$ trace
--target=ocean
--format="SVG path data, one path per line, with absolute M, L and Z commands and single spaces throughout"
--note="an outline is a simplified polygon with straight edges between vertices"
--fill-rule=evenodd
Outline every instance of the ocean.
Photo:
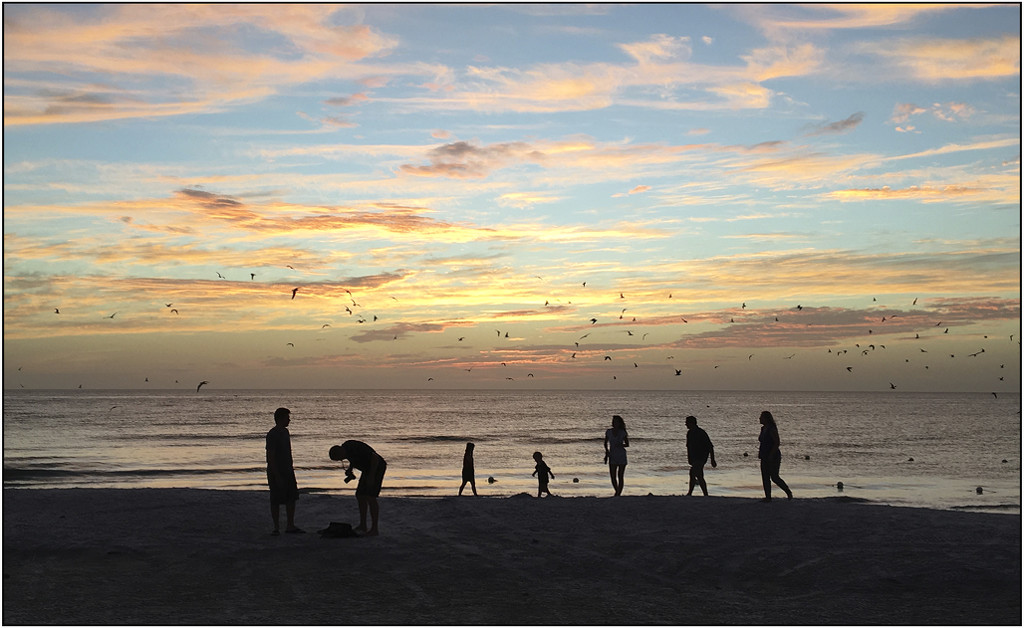
M 576 391 L 207 390 L 183 391 L 7 390 L 3 396 L 4 488 L 181 488 L 265 490 L 265 434 L 273 425 L 273 411 L 281 406 L 291 409 L 290 435 L 300 491 L 351 495 L 356 483 L 346 485 L 340 465 L 328 459 L 329 447 L 349 439 L 366 441 L 389 462 L 382 496 L 435 497 L 457 494 L 466 442 L 474 442 L 478 493 L 487 497 L 537 492 L 532 453 L 540 451 L 556 476 L 549 486 L 556 497 L 609 496 L 613 493 L 603 455 L 603 437 L 614 413 L 623 416 L 631 438 L 624 495 L 682 495 L 688 488 L 684 418 L 692 413 L 714 441 L 718 469 L 705 469 L 711 495 L 740 498 L 762 497 L 757 455 L 760 411 L 771 410 L 779 426 L 783 459 L 781 474 L 798 498 L 845 497 L 898 506 L 1021 513 L 1021 394 L 796 392 Z

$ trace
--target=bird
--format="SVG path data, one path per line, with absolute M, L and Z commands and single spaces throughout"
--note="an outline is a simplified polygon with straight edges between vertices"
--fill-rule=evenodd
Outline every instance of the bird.
M 293 288 L 291 292 L 291 298 L 293 301 L 295 297 L 297 292 L 298 288 Z
M 172 308 L 170 311 L 175 314 L 179 314 L 178 310 L 176 308 Z
M 326 324 L 326 323 L 322 325 L 321 329 L 327 328 L 331 326 L 330 324 Z
M 897 388 L 896 385 L 890 382 L 889 384 L 891 389 L 894 390 Z
M 918 300 L 919 299 L 915 298 L 912 304 L 912 305 L 916 305 Z
M 55 308 L 55 314 L 60 314 L 59 308 Z
M 675 371 L 675 376 L 681 376 L 681 369 L 674 369 Z
M 217 276 L 222 279 L 226 279 L 225 278 L 220 272 L 217 272 Z
M 466 338 L 464 337 L 459 337 L 457 340 L 460 342 L 461 342 Z
M 196 390 L 198 392 L 202 386 L 208 384 L 209 382 L 205 380 L 204 380 L 200 382 L 197 387 Z
M 590 319 L 591 324 L 596 324 L 597 320 L 596 318 L 591 318 L 593 319 Z
M 497 481 L 493 476 L 489 476 L 491 477 L 488 477 L 487 482 L 490 484 L 496 483 Z
M 608 361 L 612 360 L 611 356 L 606 355 L 605 357 L 604 355 L 604 360 Z
M 848 372 L 852 372 L 853 368 L 852 366 L 847 366 L 846 369 Z
M 294 347 L 295 346 L 294 343 L 289 342 L 285 344 L 288 346 Z
M 745 302 L 743 302 L 741 306 L 741 309 L 745 309 L 747 306 Z
M 250 273 L 251 279 L 252 280 L 254 280 L 255 276 L 255 274 L 254 273 Z
M 107 317 L 108 318 L 113 319 L 117 314 L 117 312 L 116 312 Z

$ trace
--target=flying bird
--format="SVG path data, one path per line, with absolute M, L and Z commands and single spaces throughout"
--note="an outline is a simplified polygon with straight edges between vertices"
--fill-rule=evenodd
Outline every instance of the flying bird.
M 293 288 L 291 292 L 291 298 L 293 301 L 295 297 L 297 292 L 298 288 Z
M 611 356 L 606 355 L 605 357 L 604 355 L 604 360 L 608 361 L 612 360 Z
M 60 314 L 59 308 L 55 308 L 55 314 Z
M 196 392 L 198 392 L 202 386 L 208 384 L 209 382 L 205 380 L 202 380 L 198 385 L 196 389 Z
M 222 279 L 226 279 L 225 278 L 220 272 L 217 272 L 217 276 Z
M 250 273 L 251 279 L 252 280 L 254 280 L 255 276 L 255 274 L 254 273 Z
M 597 320 L 596 318 L 591 318 L 593 319 L 590 319 L 591 324 L 596 324 Z
M 116 312 L 107 317 L 108 318 L 113 319 L 117 314 L 117 312 Z
M 675 375 L 677 376 L 681 376 L 681 369 L 674 369 L 675 371 Z
M 176 308 L 172 308 L 170 311 L 175 314 L 179 314 L 178 310 Z

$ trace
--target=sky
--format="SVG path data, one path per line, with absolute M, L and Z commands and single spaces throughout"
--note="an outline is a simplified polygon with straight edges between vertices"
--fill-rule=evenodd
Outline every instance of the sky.
M 252 4 L 4 4 L 4 210 L 3 388 L 190 389 L 323 388 L 776 390 L 1020 392 L 1021 5 L 506 4 Z

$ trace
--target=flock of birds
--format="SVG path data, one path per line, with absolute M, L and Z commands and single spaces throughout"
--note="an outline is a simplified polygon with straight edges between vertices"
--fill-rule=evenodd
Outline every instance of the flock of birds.
M 877 351 L 886 351 L 886 345 L 879 342 L 866 344 L 854 343 L 852 348 L 836 349 L 828 348 L 826 353 L 841 357 L 853 355 L 868 356 Z M 605 328 L 619 327 L 623 325 L 642 324 L 635 316 L 625 317 L 628 308 L 621 308 L 617 320 L 602 323 L 596 316 L 580 322 L 579 325 L 598 329 Z M 752 313 L 746 302 L 742 302 L 738 309 L 743 317 L 740 322 L 757 323 L 783 323 L 779 313 L 765 315 Z M 345 305 L 344 310 L 348 316 L 354 316 L 357 323 L 377 322 L 381 319 L 376 315 L 369 316 L 355 311 L 361 307 L 350 290 L 344 289 L 352 305 Z M 577 360 L 577 356 L 590 352 L 589 348 L 579 343 L 591 337 L 593 331 L 589 330 L 574 341 L 572 348 L 567 350 L 569 362 Z M 605 344 L 606 350 L 598 350 L 603 362 L 612 362 L 614 351 L 606 348 L 610 347 L 626 348 L 615 342 Z M 890 310 L 877 321 L 881 325 L 892 321 L 901 314 Z M 496 329 L 497 338 L 511 339 L 509 331 Z M 179 310 L 173 307 L 174 303 L 163 303 L 168 311 L 176 316 L 180 314 Z M 943 321 L 937 321 L 932 328 L 944 328 L 941 335 L 949 335 L 949 327 L 943 327 Z M 290 290 L 290 300 L 295 300 L 300 293 L 301 287 L 295 287 Z M 981 347 L 978 351 L 966 354 L 966 357 L 976 358 L 987 352 Z M 814 311 L 799 304 L 789 311 L 802 314 L 806 309 Z M 627 339 L 636 336 L 633 329 L 620 330 L 617 333 L 625 332 Z M 683 369 L 672 367 L 672 373 L 677 377 L 683 376 Z M 624 292 L 619 292 L 617 302 L 621 303 L 626 302 L 627 298 Z M 200 391 L 209 381 L 203 380 L 196 386 L 196 392 Z M 685 316 L 678 316 L 682 324 L 689 324 L 690 320 Z M 868 337 L 874 336 L 875 331 L 872 326 L 866 329 Z M 899 386 L 890 380 L 888 386 L 890 390 L 896 390 Z M 782 359 L 790 360 L 796 357 L 796 353 L 786 354 Z M 847 372 L 852 373 L 855 367 L 847 364 L 843 366 Z M 322 323 L 320 330 L 331 328 L 331 323 Z M 919 346 L 920 355 L 929 353 L 928 349 Z M 651 332 L 646 332 L 641 335 L 641 342 L 645 341 Z M 729 324 L 736 324 L 736 315 L 729 317 Z M 638 362 L 630 360 L 634 369 L 641 368 Z M 104 318 L 114 319 L 119 312 L 114 312 Z M 463 343 L 467 336 L 459 336 L 456 342 Z M 922 340 L 920 331 L 915 333 L 915 340 Z M 751 353 L 747 357 L 748 362 L 755 358 L 755 354 Z M 255 281 L 256 273 L 249 273 L 250 280 Z M 467 372 L 473 372 L 473 366 L 461 369 Z M 536 377 L 532 371 L 525 375 L 531 379 Z M 675 360 L 675 355 L 668 355 L 665 360 Z M 915 298 L 910 306 L 917 306 L 919 300 Z M 501 361 L 500 366 L 508 367 L 508 361 Z M 635 349 L 643 345 L 629 345 L 628 348 Z M 949 353 L 949 359 L 955 359 L 957 354 Z M 997 381 L 1005 381 L 1005 376 L 999 375 Z M 287 342 L 286 346 L 294 348 L 294 342 Z M 550 299 L 544 302 L 545 308 L 550 306 Z M 60 315 L 60 309 L 54 307 L 54 313 Z M 508 376 L 504 380 L 515 381 L 514 377 Z M 434 377 L 427 377 L 428 382 L 436 381 Z M 399 334 L 394 334 L 393 340 L 399 340 Z M 714 364 L 713 369 L 719 369 L 721 364 Z M 612 374 L 611 379 L 618 379 L 618 374 Z M 227 279 L 219 271 L 218 278 Z M 581 285 L 585 289 L 588 283 L 583 281 Z M 924 370 L 930 369 L 930 365 L 924 364 Z M 1005 364 L 1000 364 L 998 369 L 1005 369 Z M 911 363 L 910 358 L 905 358 L 905 363 Z M 669 292 L 668 299 L 672 299 L 673 295 Z M 1014 336 L 1010 335 L 1010 341 L 1014 341 Z M 877 299 L 872 299 L 873 303 L 877 303 Z M 999 396 L 993 391 L 992 396 Z M 396 297 L 389 297 L 396 301 Z

